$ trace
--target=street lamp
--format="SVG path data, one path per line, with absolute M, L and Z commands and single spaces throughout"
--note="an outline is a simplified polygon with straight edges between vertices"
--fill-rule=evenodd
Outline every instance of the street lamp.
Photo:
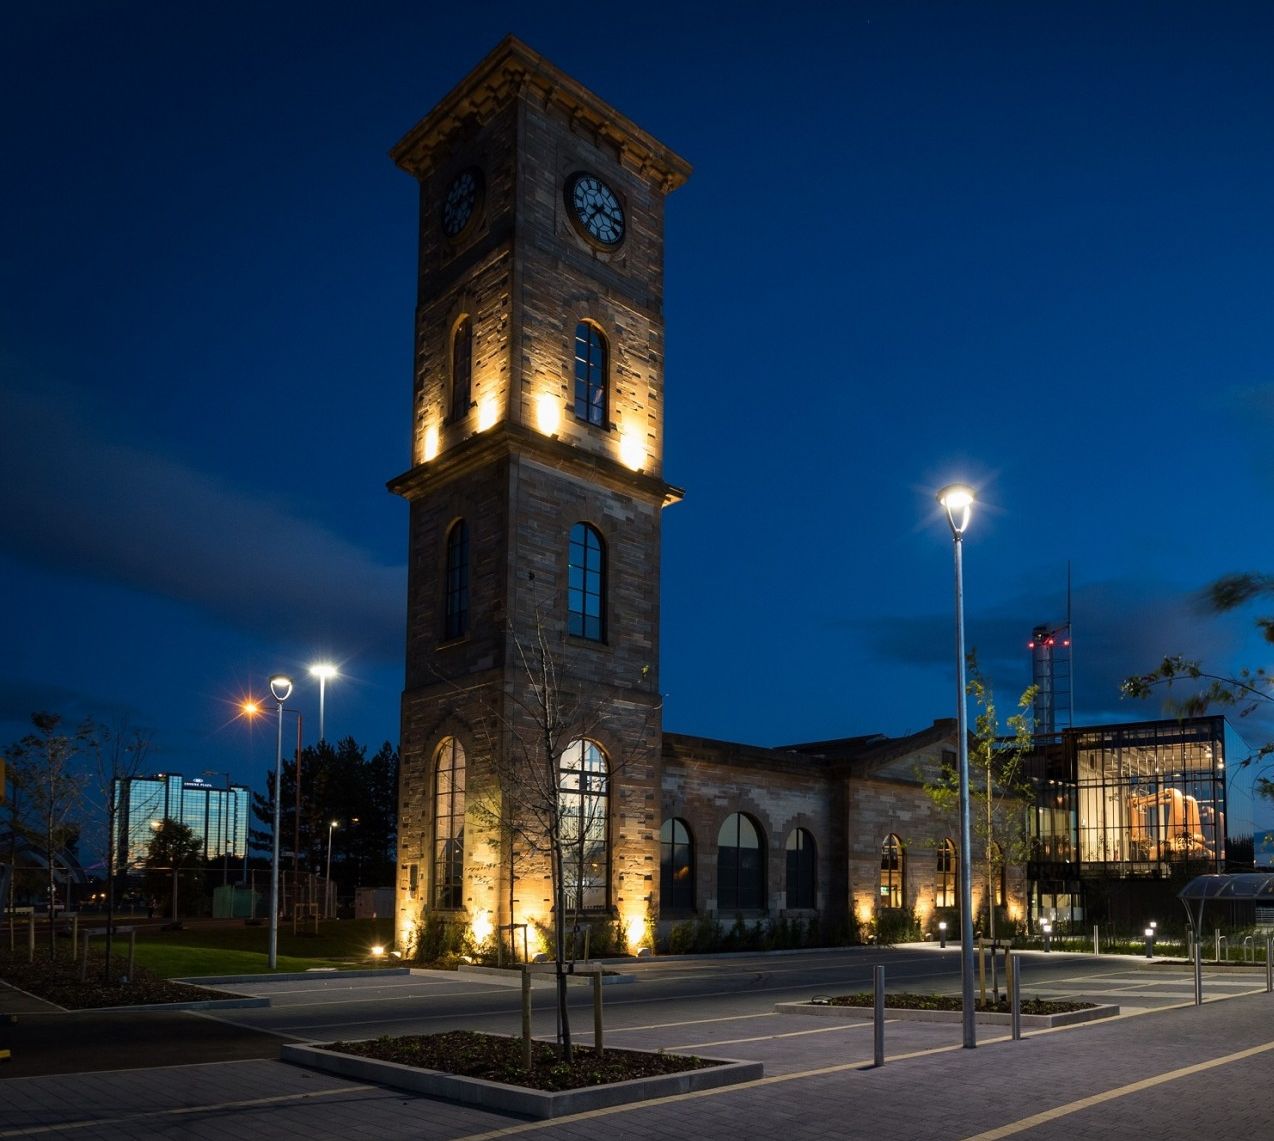
M 331 860 L 333 832 L 339 824 L 335 819 L 329 822 L 329 832 L 327 846 L 327 852 L 325 886 L 325 894 L 324 919 L 330 918 L 329 909 L 331 898 Z
M 337 667 L 330 663 L 324 662 L 313 665 L 308 669 L 311 675 L 320 681 L 319 742 L 325 741 L 325 691 L 326 681 L 337 676 Z
M 289 677 L 279 674 L 270 679 L 269 686 L 277 706 L 277 726 L 275 780 L 273 802 L 273 830 L 271 876 L 271 908 L 269 929 L 268 966 L 272 970 L 277 968 L 277 951 L 279 899 L 280 827 L 283 722 L 284 704 L 291 695 L 294 685 Z
M 969 523 L 974 496 L 972 489 L 965 485 L 953 484 L 942 489 L 936 497 L 946 512 L 953 538 L 955 593 L 955 644 L 957 676 L 957 712 L 960 838 L 959 892 L 960 898 L 963 1047 L 976 1047 L 972 905 L 971 846 L 966 674 L 963 595 L 962 540 Z

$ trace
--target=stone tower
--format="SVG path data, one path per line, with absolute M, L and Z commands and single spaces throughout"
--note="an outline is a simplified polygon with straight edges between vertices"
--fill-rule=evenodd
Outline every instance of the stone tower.
M 388 486 L 410 503 L 406 676 L 402 705 L 397 919 L 399 940 L 409 940 L 424 916 L 464 924 L 479 941 L 508 924 L 550 925 L 553 920 L 547 861 L 532 842 L 509 837 L 501 823 L 510 801 L 504 776 L 536 731 L 528 650 L 543 643 L 568 706 L 593 712 L 568 749 L 568 800 L 587 836 L 571 879 L 589 918 L 617 920 L 634 936 L 657 904 L 659 841 L 659 590 L 661 510 L 682 494 L 663 481 L 663 211 L 665 195 L 686 181 L 690 167 L 663 145 L 513 37 L 507 38 L 396 145 L 391 157 L 420 184 L 418 297 L 415 326 L 412 466 Z

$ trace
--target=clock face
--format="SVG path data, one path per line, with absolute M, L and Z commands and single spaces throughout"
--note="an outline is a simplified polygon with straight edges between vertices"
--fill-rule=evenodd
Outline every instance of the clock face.
M 472 218 L 481 193 L 481 172 L 476 167 L 463 170 L 452 181 L 447 191 L 442 210 L 442 226 L 444 234 L 449 237 L 457 237 L 466 227 Z
M 625 219 L 623 209 L 615 192 L 604 182 L 592 174 L 581 173 L 573 176 L 567 185 L 567 200 L 575 223 L 585 236 L 604 246 L 618 246 L 625 234 Z

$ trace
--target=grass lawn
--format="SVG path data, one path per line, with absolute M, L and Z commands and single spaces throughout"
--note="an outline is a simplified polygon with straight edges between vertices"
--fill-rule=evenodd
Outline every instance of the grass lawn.
M 151 926 L 137 929 L 136 962 L 162 978 L 267 973 L 269 928 L 266 922 L 251 927 L 238 920 L 210 925 L 198 925 L 174 932 Z M 278 970 L 287 972 L 324 968 L 351 969 L 363 967 L 396 965 L 398 961 L 387 957 L 373 961 L 371 946 L 388 944 L 391 933 L 390 920 L 330 920 L 319 922 L 317 935 L 310 923 L 293 935 L 291 921 L 281 921 L 278 930 Z M 116 937 L 116 954 L 127 952 L 127 937 Z

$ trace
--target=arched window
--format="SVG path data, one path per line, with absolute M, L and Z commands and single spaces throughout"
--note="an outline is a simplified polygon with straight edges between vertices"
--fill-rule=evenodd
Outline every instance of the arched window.
M 728 818 L 722 826 L 718 836 L 717 876 L 718 910 L 722 912 L 760 909 L 765 906 L 765 871 L 764 844 L 758 827 L 751 818 L 741 813 L 735 813 Z
M 464 827 L 465 807 L 465 752 L 457 739 L 449 737 L 443 740 L 436 753 L 434 795 L 434 822 L 433 907 L 441 909 L 460 909 L 463 905 Z
M 817 853 L 815 841 L 811 833 L 803 828 L 798 828 L 788 835 L 786 846 L 786 904 L 789 909 L 812 909 L 816 907 L 816 871 Z
M 559 789 L 559 811 L 563 853 L 563 882 L 567 911 L 605 909 L 608 905 L 609 868 L 608 827 L 608 767 L 605 755 L 598 745 L 589 740 L 577 740 L 568 746 L 561 759 Z
M 605 555 L 600 534 L 588 523 L 578 522 L 571 528 L 568 556 L 568 633 L 594 641 L 605 641 Z
M 955 843 L 948 837 L 940 843 L 936 854 L 935 905 L 940 908 L 955 907 L 957 898 L 956 886 L 957 856 Z
M 1003 850 L 998 842 L 992 841 L 988 849 L 988 857 L 990 865 L 990 876 L 993 902 L 995 907 L 1004 907 L 1006 900 L 1006 870 Z
M 472 353 L 473 329 L 471 317 L 465 316 L 456 326 L 453 332 L 451 366 L 451 398 L 449 419 L 454 420 L 461 418 L 467 414 L 471 401 L 472 377 Z
M 575 388 L 574 411 L 577 418 L 595 426 L 605 427 L 607 423 L 608 350 L 605 337 L 596 326 L 588 322 L 579 322 L 576 327 L 575 346 Z
M 445 561 L 445 589 L 444 640 L 451 640 L 464 636 L 468 630 L 469 606 L 469 539 L 467 522 L 461 518 L 453 524 L 447 535 Z
M 896 834 L 890 834 L 883 841 L 881 851 L 881 868 L 879 894 L 879 903 L 882 908 L 898 908 L 903 906 L 904 893 L 903 889 L 904 859 L 902 843 Z
M 694 910 L 694 877 L 693 846 L 689 831 L 684 821 L 675 818 L 665 821 L 661 829 L 660 886 L 660 910 L 665 913 Z

